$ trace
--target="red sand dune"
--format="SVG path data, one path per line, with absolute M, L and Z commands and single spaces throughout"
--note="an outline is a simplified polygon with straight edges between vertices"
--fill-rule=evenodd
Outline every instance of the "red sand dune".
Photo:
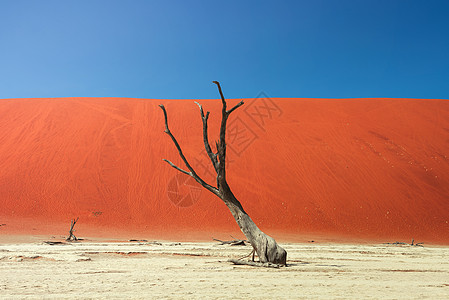
M 246 104 L 231 115 L 228 128 L 228 181 L 234 192 L 254 221 L 267 233 L 284 240 L 300 241 L 304 236 L 334 236 L 375 241 L 419 241 L 449 245 L 449 100 L 375 99 L 270 99 L 261 97 L 245 100 Z M 164 157 L 183 166 L 169 137 L 163 133 L 163 115 L 157 105 L 163 103 L 167 108 L 171 130 L 178 139 L 191 163 L 205 180 L 213 184 L 212 168 L 203 150 L 199 110 L 192 100 L 160 100 L 109 98 L 62 98 L 58 99 L 20 99 L 0 100 L 0 225 L 0 234 L 17 233 L 38 233 L 54 224 L 63 224 L 63 231 L 53 234 L 66 234 L 71 218 L 79 216 L 78 234 L 107 232 L 111 236 L 122 230 L 141 235 L 166 237 L 181 236 L 186 238 L 201 235 L 206 238 L 219 237 L 221 233 L 238 232 L 238 228 L 224 204 L 185 175 L 181 174 L 162 161 Z M 200 100 L 204 108 L 210 111 L 210 141 L 217 139 L 221 104 L 219 100 Z M 230 106 L 238 100 L 230 100 Z

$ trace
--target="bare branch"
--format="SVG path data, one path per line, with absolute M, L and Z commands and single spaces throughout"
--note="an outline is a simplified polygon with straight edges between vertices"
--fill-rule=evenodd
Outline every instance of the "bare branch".
M 229 110 L 227 112 L 228 115 L 238 108 L 239 107 L 243 105 L 245 103 L 242 101 L 240 102 L 232 108 Z
M 180 146 L 176 139 L 170 131 L 169 129 L 168 122 L 167 113 L 163 104 L 159 105 L 159 106 L 162 110 L 164 114 L 165 124 L 165 133 L 167 133 L 171 138 L 176 147 L 181 158 L 189 170 L 191 172 L 188 172 L 178 167 L 169 161 L 164 159 L 166 162 L 179 171 L 192 177 L 193 178 L 205 188 L 212 192 L 212 193 L 216 194 L 218 193 L 218 189 L 208 184 L 200 177 L 197 174 L 189 163 L 184 155 Z
M 163 159 L 163 161 L 167 162 L 169 165 L 181 172 L 190 176 L 192 176 L 192 173 L 190 172 L 188 172 L 182 169 L 174 164 L 170 161 L 166 159 Z
M 213 83 L 215 83 L 217 85 L 222 101 L 224 109 L 225 111 L 226 109 L 226 102 L 223 94 L 222 91 L 220 84 L 218 81 L 213 81 Z
M 217 155 L 213 153 L 209 143 L 208 136 L 208 125 L 207 123 L 209 115 L 208 111 L 205 116 L 204 113 L 202 106 L 198 102 L 194 102 L 199 106 L 203 125 L 203 138 L 205 149 L 209 157 L 216 172 L 218 173 L 218 166 Z
M 178 151 L 180 156 L 186 165 L 187 167 L 192 173 L 193 174 L 195 173 L 185 157 L 179 144 L 176 139 L 172 134 L 169 129 L 168 122 L 167 114 L 164 106 L 163 105 L 159 105 L 162 110 L 164 114 L 165 122 L 165 133 L 166 133 L 170 136 Z

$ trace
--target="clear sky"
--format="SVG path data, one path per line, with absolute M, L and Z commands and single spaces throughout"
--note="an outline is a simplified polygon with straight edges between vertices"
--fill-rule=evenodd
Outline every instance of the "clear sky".
M 449 1 L 423 0 L 321 0 L 263 1 L 127 0 L 84 0 L 70 1 L 0 0 L 0 98 L 47 97 L 124 97 L 174 99 L 199 99 L 220 97 L 212 80 L 220 80 L 227 98 L 249 98 L 257 96 L 262 91 L 272 97 L 351 98 L 360 97 L 400 97 L 449 99 Z

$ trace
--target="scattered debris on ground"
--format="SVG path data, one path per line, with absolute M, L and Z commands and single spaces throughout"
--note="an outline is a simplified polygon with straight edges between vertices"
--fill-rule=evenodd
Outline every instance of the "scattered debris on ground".
M 221 243 L 221 245 L 241 246 L 246 246 L 248 242 L 247 240 L 243 240 L 237 239 L 231 236 L 234 240 L 227 241 L 223 241 L 218 239 L 213 238 L 214 241 L 217 241 Z
M 52 245 L 66 245 L 67 243 L 59 241 L 44 241 L 45 244 Z
M 230 259 L 229 262 L 231 262 L 236 265 L 245 265 L 257 267 L 276 268 L 284 267 L 285 265 L 280 264 L 276 264 L 268 262 L 263 263 L 261 262 L 250 261 L 238 259 Z
M 411 243 L 399 242 L 397 241 L 393 243 L 383 243 L 388 245 L 405 246 L 409 246 L 424 247 L 423 244 L 425 243 L 414 243 L 414 238 Z

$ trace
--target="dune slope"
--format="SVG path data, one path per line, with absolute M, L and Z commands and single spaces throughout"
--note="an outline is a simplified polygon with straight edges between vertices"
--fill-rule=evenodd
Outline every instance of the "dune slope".
M 254 221 L 267 233 L 293 240 L 302 235 L 315 233 L 371 240 L 412 239 L 449 245 L 449 100 L 377 99 L 271 99 L 262 97 L 245 100 L 245 105 L 231 115 L 228 128 L 228 180 L 232 189 Z M 157 233 L 162 236 L 193 234 L 197 232 L 237 232 L 238 228 L 224 204 L 185 175 L 181 174 L 163 162 L 163 157 L 183 166 L 169 137 L 163 133 L 163 116 L 157 105 L 163 103 L 167 108 L 171 130 L 182 146 L 186 156 L 204 179 L 213 185 L 214 179 L 211 166 L 203 149 L 201 125 L 198 108 L 191 100 L 161 100 L 110 98 L 63 98 L 59 99 L 18 99 L 0 100 L 0 225 L 0 233 L 14 230 L 24 233 L 31 231 L 28 225 L 14 225 L 15 220 L 21 224 L 69 224 L 71 218 L 79 216 L 81 225 L 91 229 L 126 230 L 148 234 Z M 220 100 L 200 100 L 206 110 L 210 111 L 210 141 L 217 140 L 220 114 Z M 230 100 L 230 106 L 239 100 Z

